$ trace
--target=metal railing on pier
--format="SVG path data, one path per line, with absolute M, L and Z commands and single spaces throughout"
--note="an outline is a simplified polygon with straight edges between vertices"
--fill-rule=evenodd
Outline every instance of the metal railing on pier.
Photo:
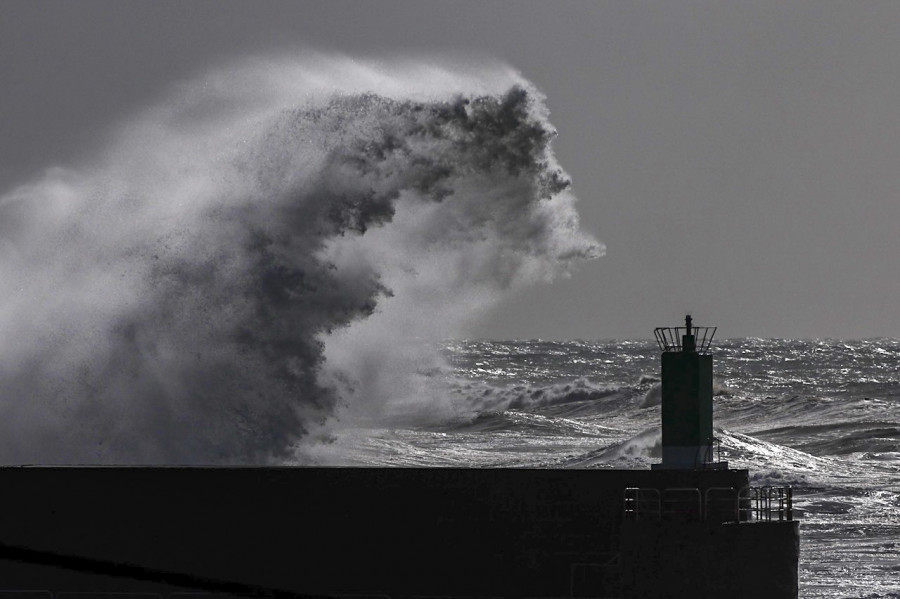
M 749 486 L 739 489 L 732 487 L 708 487 L 702 491 L 698 488 L 649 488 L 629 487 L 624 490 L 624 516 L 627 521 L 695 521 L 718 522 L 768 522 L 793 520 L 792 491 L 791 486 L 781 487 L 766 486 L 762 487 Z
M 781 521 L 793 521 L 792 490 L 791 486 L 781 487 L 770 486 L 758 487 L 747 486 L 740 490 L 738 497 L 739 513 L 743 516 L 741 520 L 762 522 Z M 741 499 L 747 499 L 745 506 Z

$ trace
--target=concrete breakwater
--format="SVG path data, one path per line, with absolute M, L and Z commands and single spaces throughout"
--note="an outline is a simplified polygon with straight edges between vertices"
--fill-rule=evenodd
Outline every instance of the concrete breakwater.
M 0 588 L 52 592 L 154 592 L 162 595 L 186 590 L 269 596 L 339 595 L 529 597 L 592 597 L 671 596 L 675 589 L 707 596 L 797 597 L 798 529 L 783 508 L 774 519 L 753 512 L 746 470 L 618 470 L 221 467 L 209 468 L 115 467 L 17 467 L 0 469 L 0 582 Z M 628 506 L 629 492 L 641 502 Z

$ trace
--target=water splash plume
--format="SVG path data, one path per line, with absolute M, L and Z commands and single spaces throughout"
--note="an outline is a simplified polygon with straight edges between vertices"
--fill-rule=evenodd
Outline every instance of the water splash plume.
M 179 87 L 157 105 L 120 124 L 106 146 L 75 168 L 49 168 L 41 178 L 0 195 L 0 463 L 260 463 L 287 459 L 309 431 L 333 416 L 379 418 L 391 411 L 432 410 L 421 392 L 434 361 L 417 343 L 462 333 L 472 316 L 518 285 L 559 276 L 579 261 L 600 255 L 603 247 L 580 230 L 567 176 L 556 163 L 549 144 L 554 134 L 540 94 L 516 72 L 502 65 L 468 69 L 403 62 L 388 65 L 314 56 L 306 59 L 258 59 L 213 72 Z

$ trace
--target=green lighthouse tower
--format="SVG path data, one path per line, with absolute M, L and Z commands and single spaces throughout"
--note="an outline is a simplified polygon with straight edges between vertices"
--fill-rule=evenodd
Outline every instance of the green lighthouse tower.
M 705 469 L 726 467 L 713 462 L 712 393 L 713 363 L 709 348 L 717 327 L 693 327 L 691 315 L 686 315 L 684 327 L 657 327 L 654 332 L 662 354 L 661 412 L 662 420 L 662 463 L 652 465 L 658 469 Z

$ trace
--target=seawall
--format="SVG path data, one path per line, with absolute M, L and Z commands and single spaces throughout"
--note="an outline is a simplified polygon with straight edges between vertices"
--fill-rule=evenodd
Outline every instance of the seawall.
M 702 521 L 626 521 L 624 515 L 625 488 L 696 488 L 702 497 L 710 487 L 739 489 L 748 485 L 746 470 L 691 471 L 365 468 L 0 467 L 0 589 L 63 591 L 140 591 L 164 594 L 187 589 L 263 595 L 383 595 L 391 597 L 572 597 L 675 596 L 663 593 L 668 580 L 703 580 L 683 587 L 705 593 L 727 588 L 740 596 L 797 597 L 797 523 L 761 524 Z M 760 581 L 760 572 L 777 572 L 770 585 Z

